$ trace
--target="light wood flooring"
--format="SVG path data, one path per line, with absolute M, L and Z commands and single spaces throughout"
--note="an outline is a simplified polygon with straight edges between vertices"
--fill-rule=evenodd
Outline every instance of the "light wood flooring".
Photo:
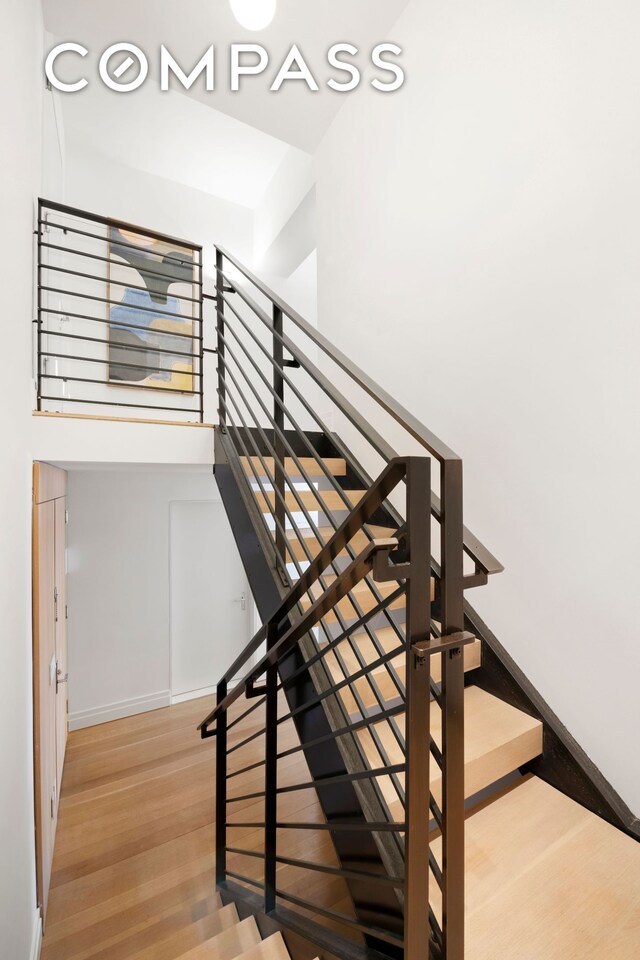
M 69 738 L 42 960 L 233 960 L 289 960 L 282 937 L 262 942 L 252 918 L 240 922 L 234 905 L 222 907 L 214 888 L 214 739 L 202 743 L 195 727 L 213 704 L 206 699 L 75 732 Z M 636 960 L 640 955 L 640 845 L 536 778 L 528 776 L 468 816 L 466 834 L 467 960 Z M 346 887 L 333 877 L 303 875 L 297 867 L 279 867 L 278 887 L 303 894 L 326 908 L 351 913 Z M 335 865 L 335 853 L 326 833 L 282 831 L 281 850 L 287 855 Z M 279 820 L 318 821 L 323 817 L 313 790 L 285 794 Z M 261 790 L 261 766 L 228 780 L 230 797 Z M 229 843 L 250 851 L 262 850 L 262 831 L 239 827 L 229 829 Z M 231 822 L 262 820 L 262 801 L 253 799 L 230 805 Z M 233 753 L 235 771 L 265 758 L 261 737 Z M 280 785 L 306 781 L 309 775 L 301 755 L 296 753 L 282 771 Z M 261 877 L 262 860 L 230 854 L 228 867 L 252 879 Z M 260 727 L 260 710 L 230 732 L 230 746 Z M 296 744 L 294 731 L 283 727 L 280 749 Z
M 208 949 L 214 938 L 235 927 L 238 920 L 234 906 L 221 908 L 214 890 L 214 782 L 215 738 L 202 742 L 195 726 L 213 706 L 213 699 L 207 698 L 75 732 L 70 734 L 62 790 L 49 907 L 41 960 L 171 960 L 223 955 Z M 315 857 L 320 863 L 337 864 L 331 841 L 326 833 L 302 837 L 288 830 L 280 840 L 282 854 L 291 857 Z M 305 882 L 305 894 L 320 905 L 348 914 L 352 913 L 345 885 L 336 879 L 319 875 Z M 322 816 L 314 790 L 288 794 L 278 816 L 303 821 L 320 820 Z M 229 780 L 229 797 L 261 790 L 262 767 Z M 262 831 L 238 828 L 229 831 L 228 843 L 249 850 L 262 849 Z M 230 820 L 261 821 L 264 804 L 255 800 L 229 805 Z M 232 854 L 227 867 L 254 879 L 261 875 L 262 861 Z M 233 754 L 237 769 L 265 757 L 262 737 Z M 309 774 L 301 754 L 292 758 L 280 783 L 308 781 Z M 251 734 L 262 722 L 261 710 L 230 732 L 229 746 Z M 300 886 L 300 870 L 284 865 L 278 870 L 278 886 L 287 892 Z M 282 728 L 281 749 L 296 745 L 294 730 Z M 232 957 L 241 952 L 235 940 Z

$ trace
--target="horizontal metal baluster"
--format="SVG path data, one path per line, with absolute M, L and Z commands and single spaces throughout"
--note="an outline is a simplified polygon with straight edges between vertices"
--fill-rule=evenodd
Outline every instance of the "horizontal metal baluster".
M 79 319 L 85 321 L 111 326 L 111 320 L 57 309 L 42 307 L 41 314 L 49 314 L 63 318 Z M 103 338 L 88 338 L 83 335 L 65 333 L 47 328 L 42 332 L 48 336 L 63 336 L 71 339 L 86 340 L 90 342 L 104 343 L 108 344 L 114 341 Z M 154 334 L 180 339 L 193 340 L 195 334 L 176 332 L 154 329 Z M 150 331 L 148 326 L 138 325 L 128 321 L 123 325 L 128 330 L 140 330 L 146 332 Z M 161 348 L 154 348 L 155 352 L 163 352 L 191 357 L 192 353 L 181 354 L 173 349 L 165 351 Z M 202 323 L 199 317 L 189 317 L 188 322 Z M 115 340 L 115 344 L 123 349 L 126 347 Z M 132 349 L 140 349 L 138 346 Z
M 139 344 L 123 343 L 113 337 L 109 338 L 103 337 L 84 337 L 78 333 L 64 333 L 59 330 L 43 330 L 43 337 L 57 337 L 63 340 L 78 340 L 82 343 L 99 343 L 111 347 L 116 347 L 120 350 L 128 351 L 132 350 L 138 353 L 148 349 L 159 356 L 185 357 L 192 361 L 197 355 L 193 350 L 187 353 L 182 350 L 166 350 L 162 347 L 152 347 L 143 342 Z M 41 352 L 40 357 L 59 357 L 70 360 L 84 360 L 94 363 L 111 363 L 108 358 L 93 357 L 69 357 L 65 358 L 62 354 Z M 138 364 L 132 369 L 143 370 L 148 370 L 149 364 Z M 200 377 L 199 373 L 189 373 L 189 377 Z M 195 337 L 191 333 L 186 339 L 193 341 Z M 124 367 L 129 364 L 118 362 L 118 367 Z M 129 331 L 128 325 L 125 332 Z
M 160 389 L 164 394 L 172 395 L 176 394 L 180 395 L 189 396 L 199 395 L 198 391 L 192 390 L 191 391 L 165 387 L 159 388 L 155 386 L 136 383 L 128 381 L 108 381 L 111 383 L 116 383 L 134 390 L 148 391 L 150 390 L 157 393 Z M 77 377 L 65 374 L 48 374 L 42 371 L 41 376 L 41 380 L 61 381 L 73 383 L 82 383 L 97 384 L 103 386 L 106 381 L 92 378 Z M 70 398 L 61 397 L 60 400 L 67 400 Z M 80 403 L 85 402 L 84 400 L 74 401 Z
M 106 276 L 102 277 L 62 267 L 47 263 L 42 263 L 42 269 L 59 273 L 66 275 L 103 283 L 108 283 L 110 279 Z M 176 294 L 172 292 L 171 299 L 188 302 L 196 304 L 200 304 L 200 299 Z M 148 292 L 148 288 L 144 286 L 128 282 L 119 284 L 127 288 L 143 292 Z M 191 279 L 182 278 L 179 280 L 172 280 L 171 282 L 183 283 L 186 287 L 191 285 Z M 117 267 L 126 266 L 130 267 L 133 265 L 121 263 L 118 260 Z M 171 280 L 163 275 L 159 274 L 164 280 Z M 112 264 L 115 262 L 107 260 L 107 262 Z M 139 273 L 138 268 L 132 267 Z M 198 266 L 196 264 L 188 266 Z M 145 269 L 145 273 L 150 272 Z
M 304 745 L 301 744 L 283 751 L 277 755 L 280 760 L 306 749 L 323 744 L 344 735 L 346 736 L 355 732 L 366 729 L 370 726 L 401 714 L 405 712 L 405 707 L 404 704 L 373 716 L 366 717 L 358 721 L 354 721 L 347 726 L 337 729 L 329 734 L 306 741 Z
M 70 296 L 81 299 L 117 306 L 121 306 L 121 301 L 111 299 L 82 293 L 70 290 L 56 288 L 44 284 L 40 286 L 41 291 L 63 295 Z M 137 305 L 134 310 L 153 314 L 154 317 L 167 317 L 180 320 L 185 322 L 185 317 L 181 314 L 170 311 L 157 310 L 153 308 Z
M 41 394 L 39 399 L 60 403 L 70 403 L 94 405 L 108 407 L 123 407 L 135 409 L 155 410 L 169 412 L 176 412 L 184 414 L 195 413 L 199 415 L 199 410 L 195 408 L 183 407 L 175 407 L 144 404 L 118 401 L 95 400 L 84 398 L 75 398 L 56 396 Z
M 399 947 L 402 946 L 402 936 L 396 936 L 383 929 L 370 924 L 363 924 L 345 915 L 319 906 L 294 895 L 278 889 L 277 894 L 278 898 L 312 912 L 327 919 L 341 924 L 348 928 L 359 932 Z
M 265 704 L 267 698 L 263 697 L 250 706 L 241 716 L 237 718 L 227 726 L 228 732 L 241 722 L 258 709 Z

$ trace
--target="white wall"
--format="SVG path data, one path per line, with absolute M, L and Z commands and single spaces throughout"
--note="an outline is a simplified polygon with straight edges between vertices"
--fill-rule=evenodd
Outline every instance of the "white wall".
M 31 535 L 31 463 L 29 436 L 31 401 L 32 239 L 34 200 L 40 185 L 40 126 L 42 91 L 40 72 L 42 33 L 40 4 L 34 0 L 9 0 L 3 6 L 3 27 L 0 38 L 0 85 L 2 140 L 2 177 L 0 181 L 0 208 L 3 220 L 0 254 L 4 279 L 3 375 L 0 381 L 0 488 L 0 525 L 3 546 L 0 555 L 0 612 L 2 619 L 2 667 L 5 680 L 0 701 L 0 756 L 3 762 L 0 783 L 0 849 L 3 853 L 0 874 L 0 955 L 13 960 L 28 960 L 34 945 L 36 910 L 33 793 L 30 545 Z
M 89 148 L 81 150 L 75 142 L 67 150 L 67 202 L 71 205 L 96 213 L 144 226 L 197 244 L 208 245 L 205 261 L 205 273 L 210 279 L 214 277 L 213 244 L 218 243 L 228 248 L 246 261 L 251 257 L 253 245 L 253 210 L 165 178 L 152 175 L 117 162 Z
M 65 194 L 66 152 L 64 136 L 64 125 L 59 93 L 53 88 L 44 92 L 42 107 L 42 188 L 41 193 L 44 198 L 63 202 Z
M 346 101 L 316 156 L 319 250 L 320 328 L 465 458 L 466 522 L 506 564 L 506 573 L 469 597 L 564 723 L 635 812 L 640 813 L 640 774 L 637 761 L 640 594 L 638 583 L 640 549 L 639 324 L 640 202 L 640 129 L 637 120 L 639 5 L 631 0 L 578 0 L 518 5 L 504 0 L 431 4 L 412 0 L 393 32 L 404 49 L 408 83 L 399 93 Z
M 68 499 L 69 710 L 71 726 L 75 728 L 167 705 L 170 701 L 170 616 L 169 561 L 170 503 L 177 501 L 221 501 L 211 468 L 93 467 L 69 470 Z M 194 540 L 193 551 L 206 556 L 206 543 Z M 219 675 L 230 664 L 220 663 Z
M 33 458 L 39 460 L 79 463 L 166 464 L 201 465 L 214 463 L 214 431 L 209 427 L 154 423 L 150 424 L 35 416 L 32 425 Z
M 275 247 L 279 246 L 279 238 L 304 199 L 313 188 L 313 178 L 312 159 L 310 155 L 291 147 L 280 164 L 255 212 L 254 260 L 257 268 L 261 268 L 263 263 Z M 287 249 L 287 255 L 295 257 L 296 250 Z

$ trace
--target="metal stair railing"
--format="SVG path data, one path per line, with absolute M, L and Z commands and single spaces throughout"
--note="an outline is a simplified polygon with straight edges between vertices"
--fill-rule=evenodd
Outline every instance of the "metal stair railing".
M 461 847 L 464 827 L 463 757 L 459 738 L 453 730 L 435 753 L 430 750 L 430 659 L 438 654 L 448 662 L 448 684 L 439 695 L 443 710 L 447 710 L 447 697 L 456 701 L 449 706 L 458 728 L 463 726 L 463 647 L 475 638 L 462 632 L 432 638 L 430 628 L 430 590 L 431 562 L 429 514 L 424 505 L 424 490 L 429 488 L 429 458 L 394 458 L 286 595 L 280 606 L 218 683 L 216 706 L 200 725 L 202 737 L 216 735 L 216 878 L 222 889 L 230 879 L 262 890 L 265 911 L 276 917 L 280 903 L 403 949 L 407 958 L 427 957 L 431 942 L 443 957 L 460 959 L 460 937 L 454 937 L 451 926 L 463 908 L 463 870 L 459 861 L 446 855 L 448 849 Z M 316 702 L 347 692 L 355 680 L 378 669 L 386 660 L 404 653 L 406 665 L 406 699 L 385 711 L 388 716 L 405 717 L 406 739 L 403 762 L 364 769 L 333 778 L 282 784 L 282 762 L 314 743 L 279 749 L 277 736 L 296 711 L 280 712 L 279 697 L 284 687 L 277 668 L 290 651 L 369 574 L 375 582 L 398 581 L 398 592 L 405 592 L 408 612 L 406 642 L 317 694 Z M 279 853 L 278 837 L 284 830 L 353 830 L 353 824 L 334 820 L 325 824 L 287 822 L 278 812 L 278 799 L 286 794 L 304 790 L 320 790 L 331 783 L 374 781 L 394 774 L 403 774 L 407 788 L 403 821 L 372 821 L 363 826 L 373 834 L 392 833 L 404 840 L 404 874 L 400 876 L 332 866 Z M 404 930 L 396 931 L 330 910 L 305 895 L 278 888 L 277 866 L 342 878 L 392 884 L 404 905 Z M 396 538 L 371 541 L 304 612 L 298 607 L 333 559 L 338 556 L 401 482 L 406 482 L 407 537 L 403 549 Z M 379 713 L 352 718 L 346 712 L 344 726 L 332 730 L 333 739 L 351 740 L 385 718 Z M 230 770 L 229 757 L 259 737 L 264 737 L 265 759 Z M 227 841 L 229 829 L 257 829 L 264 832 L 263 851 L 243 849 Z M 244 822 L 228 819 L 231 805 L 261 800 L 264 804 L 264 821 Z M 264 766 L 264 779 L 261 789 L 229 796 L 229 784 Z M 435 757 L 446 786 L 439 804 L 430 791 L 429 768 Z M 251 876 L 228 868 L 228 858 L 249 858 L 261 868 Z M 434 819 L 443 843 L 442 863 L 438 863 L 431 848 L 430 818 Z M 436 881 L 442 906 L 440 922 L 429 899 L 429 875 Z M 250 721 L 252 733 L 230 748 L 228 733 Z M 232 718 L 230 712 L 242 697 L 258 700 Z M 340 636 L 315 654 L 322 661 L 340 640 Z M 251 661 L 264 642 L 268 647 L 256 665 Z M 244 667 L 244 676 L 231 690 L 230 685 Z M 297 708 L 298 712 L 311 708 L 310 701 Z

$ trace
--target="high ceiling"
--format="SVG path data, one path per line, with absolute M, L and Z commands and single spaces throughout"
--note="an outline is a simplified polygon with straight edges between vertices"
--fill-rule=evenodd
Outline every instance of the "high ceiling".
M 258 33 L 248 32 L 240 26 L 231 12 L 228 0 L 73 0 L 43 0 L 46 28 L 57 40 L 80 42 L 90 50 L 93 71 L 100 54 L 113 43 L 126 41 L 136 44 L 147 53 L 151 62 L 150 78 L 158 78 L 158 50 L 164 43 L 188 74 L 208 45 L 214 44 L 219 52 L 217 70 L 217 90 L 207 94 L 201 82 L 184 95 L 305 151 L 313 152 L 347 95 L 330 91 L 322 81 L 328 77 L 325 52 L 337 41 L 351 42 L 362 51 L 363 66 L 372 47 L 384 40 L 403 42 L 392 35 L 392 28 L 408 0 L 293 0 L 279 0 L 275 19 L 269 27 Z M 226 76 L 228 47 L 235 42 L 259 43 L 269 51 L 272 63 L 264 76 L 246 78 L 239 94 L 231 92 Z M 299 46 L 309 64 L 318 76 L 320 91 L 314 94 L 302 83 L 287 83 L 277 94 L 269 92 L 270 83 L 293 42 Z M 117 99 L 125 101 L 127 97 L 115 93 Z

